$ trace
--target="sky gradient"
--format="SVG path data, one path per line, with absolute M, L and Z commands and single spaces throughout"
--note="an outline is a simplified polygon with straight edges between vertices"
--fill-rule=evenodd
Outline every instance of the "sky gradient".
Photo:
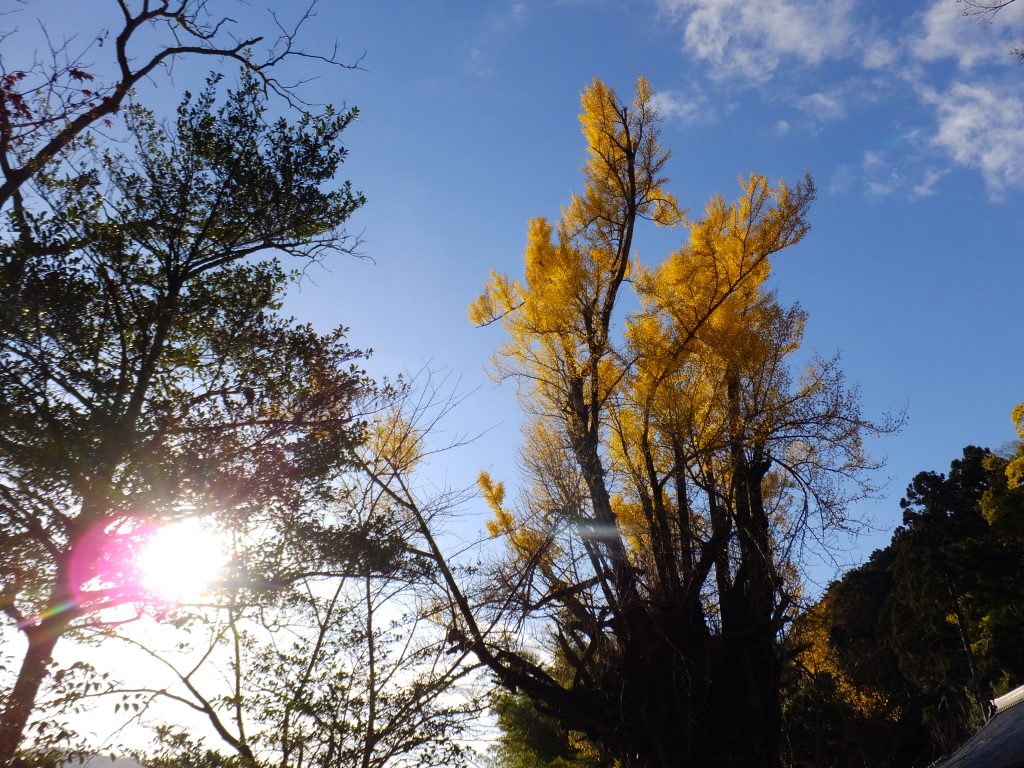
M 433 483 L 468 487 L 481 468 L 514 485 L 519 416 L 512 386 L 496 387 L 485 372 L 502 330 L 471 328 L 464 313 L 493 269 L 519 275 L 528 218 L 556 216 L 580 183 L 585 146 L 577 124 L 580 91 L 597 76 L 628 98 L 638 75 L 651 80 L 663 116 L 662 143 L 672 149 L 669 188 L 696 217 L 712 193 L 735 197 L 738 176 L 751 171 L 792 181 L 809 171 L 819 186 L 808 238 L 777 258 L 772 284 L 785 302 L 799 301 L 809 314 L 805 345 L 827 357 L 839 352 L 849 381 L 860 386 L 866 416 L 908 410 L 905 428 L 871 447 L 889 462 L 877 480 L 890 479 L 880 499 L 858 509 L 876 528 L 838 558 L 854 563 L 885 542 L 901 518 L 897 501 L 915 472 L 944 469 L 966 443 L 998 448 L 1014 437 L 1009 410 L 1024 397 L 1024 359 L 1019 350 L 1020 293 L 1024 280 L 1024 68 L 1008 52 L 1024 39 L 1024 2 L 1011 5 L 989 22 L 962 16 L 955 0 L 836 0 L 827 4 L 807 0 L 573 0 L 520 2 L 323 2 L 301 37 L 307 50 L 325 53 L 337 40 L 340 59 L 360 63 L 357 70 L 318 69 L 301 91 L 312 102 L 358 105 L 361 118 L 347 132 L 347 176 L 369 199 L 350 227 L 363 235 L 363 260 L 343 258 L 311 271 L 289 297 L 287 310 L 321 328 L 348 325 L 353 344 L 376 351 L 367 369 L 377 376 L 429 366 L 447 371 L 469 397 L 452 413 L 442 438 L 488 430 L 471 447 L 436 457 L 428 469 Z M 23 6 L 16 23 L 28 30 L 40 14 L 53 35 L 87 35 L 106 22 L 102 4 L 52 0 Z M 141 100 L 169 112 L 183 87 L 197 88 L 207 64 L 178 66 L 170 80 L 161 75 L 140 92 Z M 657 262 L 685 240 L 685 230 L 648 230 L 636 240 L 640 257 Z M 268 31 L 263 2 L 224 4 L 242 31 Z M 485 514 L 479 501 L 466 510 Z
M 585 146 L 577 124 L 580 90 L 598 76 L 628 98 L 639 74 L 652 81 L 664 119 L 661 141 L 673 150 L 669 187 L 696 216 L 712 193 L 737 194 L 737 176 L 751 171 L 792 180 L 809 171 L 820 193 L 810 215 L 812 233 L 797 248 L 778 256 L 773 284 L 785 301 L 799 301 L 810 314 L 805 343 L 827 357 L 839 351 L 849 381 L 860 386 L 867 416 L 908 409 L 903 431 L 874 444 L 874 454 L 888 459 L 884 497 L 859 509 L 877 528 L 839 558 L 859 562 L 901 521 L 898 500 L 916 471 L 944 471 L 966 443 L 998 448 L 1014 437 L 1009 412 L 1024 396 L 1024 361 L 1017 344 L 1024 237 L 1024 68 L 1008 52 L 1024 35 L 1024 4 L 1012 5 L 989 23 L 962 17 L 954 0 L 915 2 L 672 0 L 629 2 L 570 2 L 421 4 L 378 2 L 322 8 L 316 33 L 332 32 L 365 68 L 313 85 L 326 98 L 360 106 L 361 120 L 351 131 L 349 175 L 370 200 L 356 220 L 372 262 L 341 263 L 293 296 L 290 308 L 319 322 L 349 324 L 354 343 L 375 348 L 375 373 L 430 364 L 451 369 L 466 390 L 479 389 L 452 415 L 452 431 L 494 426 L 472 449 L 434 461 L 439 483 L 468 484 L 482 466 L 514 482 L 518 419 L 512 387 L 495 388 L 483 371 L 502 330 L 470 328 L 464 312 L 493 269 L 520 275 L 527 219 L 541 214 L 554 219 L 580 181 Z M 648 229 L 637 240 L 640 256 L 658 261 L 685 239 L 685 232 Z

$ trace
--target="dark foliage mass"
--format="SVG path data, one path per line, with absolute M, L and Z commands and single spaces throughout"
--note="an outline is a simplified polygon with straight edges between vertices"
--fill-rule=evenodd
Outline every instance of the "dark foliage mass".
M 991 699 L 1024 682 L 1024 665 L 1019 651 L 1024 645 L 1024 610 L 1019 599 L 1024 590 L 1024 490 L 1007 488 L 1007 459 L 976 447 L 968 447 L 945 475 L 924 471 L 914 478 L 903 501 L 904 521 L 889 545 L 831 586 L 817 606 L 799 620 L 790 638 L 799 653 L 787 694 L 787 742 L 793 766 L 919 766 L 951 751 L 988 719 Z
M 951 465 L 948 475 L 924 471 L 915 477 L 903 499 L 904 521 L 889 545 L 831 585 L 821 599 L 798 617 L 783 646 L 790 658 L 783 686 L 784 730 L 783 764 L 792 768 L 864 768 L 902 768 L 928 765 L 957 748 L 991 716 L 991 700 L 1024 682 L 1024 610 L 1018 597 L 1024 592 L 1024 489 L 1008 487 L 1006 471 L 1010 459 L 970 445 Z M 496 752 L 499 766 L 599 766 L 608 764 L 581 734 L 572 735 L 522 695 L 500 694 L 493 704 L 502 733 Z

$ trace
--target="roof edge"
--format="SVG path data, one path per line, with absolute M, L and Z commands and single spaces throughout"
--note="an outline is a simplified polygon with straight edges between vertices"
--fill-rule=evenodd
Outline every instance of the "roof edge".
M 1019 703 L 1024 700 L 1024 685 L 1019 687 L 999 697 L 995 698 L 992 702 L 997 712 L 1007 709 Z

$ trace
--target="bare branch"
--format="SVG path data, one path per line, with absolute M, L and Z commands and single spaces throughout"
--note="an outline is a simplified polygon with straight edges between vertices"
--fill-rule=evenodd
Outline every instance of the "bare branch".
M 127 0 L 116 0 L 122 15 L 122 27 L 113 39 L 113 62 L 118 72 L 113 82 L 102 86 L 84 62 L 86 53 L 102 45 L 108 37 L 102 32 L 75 56 L 70 53 L 71 39 L 55 44 L 43 28 L 52 60 L 45 65 L 38 61 L 20 69 L 8 69 L 0 58 L 0 170 L 3 180 L 0 186 L 0 210 L 16 200 L 20 188 L 54 158 L 71 146 L 76 140 L 120 110 L 138 83 L 162 67 L 170 67 L 178 59 L 189 57 L 211 58 L 220 62 L 232 62 L 257 76 L 267 92 L 275 93 L 291 107 L 303 111 L 310 106 L 297 91 L 304 81 L 285 83 L 275 73 L 290 59 L 311 60 L 335 68 L 358 69 L 362 58 L 350 63 L 340 59 L 336 44 L 329 54 L 310 53 L 297 44 L 302 32 L 315 16 L 315 0 L 301 13 L 294 24 L 286 28 L 275 13 L 270 18 L 279 31 L 277 39 L 259 56 L 254 49 L 266 39 L 260 35 L 236 36 L 227 29 L 236 23 L 232 17 L 206 18 L 206 3 L 200 0 L 145 2 L 137 9 Z M 141 56 L 132 49 L 138 41 L 149 38 L 149 31 L 164 36 L 165 41 Z

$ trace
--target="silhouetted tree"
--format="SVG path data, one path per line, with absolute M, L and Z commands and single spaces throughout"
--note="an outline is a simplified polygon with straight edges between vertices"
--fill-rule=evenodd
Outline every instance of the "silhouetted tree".
M 0 765 L 10 761 L 20 742 L 56 644 L 65 635 L 102 620 L 101 611 L 120 604 L 143 602 L 132 555 L 147 528 L 208 511 L 227 527 L 242 519 L 282 520 L 302 513 L 310 499 L 323 498 L 361 435 L 359 400 L 372 388 L 357 366 L 360 355 L 345 344 L 343 328 L 323 334 L 280 314 L 281 294 L 292 278 L 282 260 L 286 254 L 304 263 L 353 246 L 343 227 L 364 198 L 334 179 L 346 154 L 339 138 L 356 113 L 307 115 L 295 123 L 265 120 L 263 82 L 247 75 L 221 106 L 216 106 L 216 77 L 199 96 L 186 98 L 171 129 L 161 128 L 147 111 L 137 106 L 124 113 L 135 150 L 79 152 L 74 165 L 61 165 L 59 156 L 35 173 L 33 202 L 10 216 L 0 252 L 0 613 L 27 642 L 27 650 L 0 712 Z

